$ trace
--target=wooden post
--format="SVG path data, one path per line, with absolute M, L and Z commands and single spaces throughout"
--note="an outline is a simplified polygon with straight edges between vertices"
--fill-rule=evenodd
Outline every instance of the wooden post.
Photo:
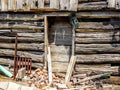
M 45 59 L 44 64 L 46 68 L 47 66 L 47 57 L 48 49 L 47 51 L 48 47 L 48 19 L 46 15 L 44 18 L 45 26 L 45 30 L 44 28 L 45 32 L 44 30 L 45 40 L 44 38 L 45 46 Z

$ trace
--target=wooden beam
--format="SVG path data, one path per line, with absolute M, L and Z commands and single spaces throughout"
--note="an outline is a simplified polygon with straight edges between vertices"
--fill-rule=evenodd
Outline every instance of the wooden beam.
M 88 55 L 84 54 L 85 55 L 76 55 L 76 57 L 77 61 L 76 59 L 77 63 L 85 63 L 83 64 L 88 63 L 109 63 L 107 64 L 116 63 L 120 63 L 120 54 L 93 54 L 89 55 L 88 53 Z

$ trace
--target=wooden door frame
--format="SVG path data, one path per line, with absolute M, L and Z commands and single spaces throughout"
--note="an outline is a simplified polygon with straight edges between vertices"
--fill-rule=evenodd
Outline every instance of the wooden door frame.
M 44 31 L 45 29 L 44 34 L 45 38 L 44 36 L 45 48 L 45 54 L 44 58 L 45 56 L 44 60 L 44 64 L 46 68 L 47 66 L 47 56 L 48 50 L 47 48 L 49 45 L 48 41 L 49 43 L 48 36 L 48 24 L 49 26 L 48 18 L 51 17 L 64 17 L 68 18 L 69 16 L 70 15 L 65 15 L 53 16 L 55 15 L 51 16 L 52 15 L 48 16 L 45 16 L 44 19 L 44 24 L 45 22 Z M 74 54 L 74 50 L 75 46 L 74 48 L 75 39 L 74 41 L 75 37 L 75 30 L 73 26 L 72 28 L 72 52 L 71 50 L 73 56 Z

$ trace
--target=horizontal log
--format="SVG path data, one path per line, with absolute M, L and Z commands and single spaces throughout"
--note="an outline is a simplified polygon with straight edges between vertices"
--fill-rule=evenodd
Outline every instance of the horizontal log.
M 1 31 L 0 36 L 4 36 L 15 37 L 17 33 L 18 37 L 25 37 L 36 38 L 43 37 L 44 33 L 36 33 L 38 32 L 34 33 L 27 33 L 29 32 L 23 33 L 21 33 L 17 32 L 19 33 L 13 32 L 2 32 Z
M 18 45 L 17 50 L 24 51 L 44 51 L 44 43 L 27 43 L 29 44 L 25 43 L 18 43 Z M 8 43 L 0 43 L 0 48 L 3 49 L 13 49 L 14 51 L 15 47 L 14 49 L 15 45 L 16 44 Z
M 0 13 L 0 20 L 21 20 L 25 21 L 36 20 L 44 20 L 44 16 L 40 16 L 42 15 L 38 13 Z
M 75 53 L 84 54 L 95 54 L 100 53 L 104 54 L 113 53 L 120 53 L 120 44 L 77 44 L 75 45 L 76 49 L 75 47 Z
M 98 11 L 94 12 L 96 11 L 92 11 L 90 12 L 80 12 L 76 13 L 76 17 L 79 18 L 120 18 L 120 12 L 118 11 L 119 12 L 115 11 L 117 12 L 109 11 Z
M 119 31 L 110 31 L 108 32 L 87 32 L 83 33 L 85 32 L 77 33 L 76 34 L 75 42 L 78 43 L 111 43 L 118 42 L 119 44 Z
M 120 26 L 120 21 L 116 21 L 112 22 L 80 22 L 79 24 L 79 28 L 82 29 L 101 29 L 105 30 L 108 29 L 112 29 L 119 28 Z
M 30 26 L 29 27 L 27 26 L 19 26 L 15 25 L 17 26 L 0 26 L 0 29 L 26 29 L 39 30 L 43 30 L 45 28 L 43 27 Z
M 105 1 L 100 2 L 102 1 L 98 2 L 91 2 L 79 3 L 78 6 L 78 10 L 77 8 L 78 11 L 85 10 L 100 10 L 107 9 L 107 2 Z
M 44 36 L 42 36 L 38 38 L 37 37 L 35 38 L 31 38 L 25 37 L 27 38 L 23 37 L 18 37 L 18 42 L 24 42 L 22 43 L 26 42 L 25 43 L 29 42 L 33 43 L 38 42 L 43 42 L 44 40 Z M 12 37 L 0 36 L 0 42 L 15 42 L 15 37 Z
M 4 27 L 8 27 L 6 26 L 11 27 L 21 27 L 19 26 L 23 27 L 27 28 L 25 27 L 31 27 L 29 28 L 34 27 L 32 28 L 36 27 L 41 28 L 39 27 L 44 27 L 44 22 L 42 21 L 23 21 L 19 20 L 15 21 L 5 20 L 1 20 L 0 22 L 0 26 Z
M 111 65 L 109 64 L 91 64 L 93 65 L 87 64 L 76 64 L 75 69 L 75 71 L 81 73 L 82 74 L 86 73 L 84 74 L 88 73 L 92 73 L 91 74 L 93 73 L 97 74 L 108 73 L 112 73 L 112 75 L 119 75 L 119 70 L 118 72 L 119 67 L 117 66 L 111 67 Z
M 32 61 L 35 62 L 43 62 L 44 55 L 41 53 L 40 55 L 40 52 L 35 54 L 36 53 L 22 51 L 17 51 L 17 55 L 21 57 L 25 57 L 32 58 Z M 3 57 L 14 57 L 14 52 L 15 54 L 14 50 L 6 49 L 0 49 L 0 56 Z
M 0 58 L 0 64 L 4 66 L 10 66 L 8 65 L 14 66 L 14 59 L 4 58 Z M 36 63 L 32 62 L 32 68 L 43 68 L 43 63 Z
M 89 32 L 95 33 L 96 31 L 96 34 L 100 32 L 119 32 L 119 28 L 117 31 L 117 29 L 113 30 L 115 29 L 96 29 L 84 28 L 79 29 L 79 28 L 75 30 L 77 34 L 78 33 L 86 33 L 84 32 L 91 33 Z
M 93 63 L 109 63 L 107 64 L 111 63 L 109 64 L 116 63 L 120 63 L 120 54 L 93 54 L 89 55 L 76 55 L 76 57 L 77 63 L 81 63 L 85 64 L 86 62 L 86 64 Z
M 9 21 L 7 20 L 12 21 L 33 21 L 44 20 L 44 17 L 32 18 L 23 18 L 25 17 L 21 18 L 19 18 L 13 17 L 15 18 L 8 17 L 10 18 L 0 18 L 0 20 L 4 21 L 3 20 Z

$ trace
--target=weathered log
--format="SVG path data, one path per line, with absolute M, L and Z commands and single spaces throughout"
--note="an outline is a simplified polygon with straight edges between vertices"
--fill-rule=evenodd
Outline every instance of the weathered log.
M 4 58 L 0 58 L 0 64 L 6 66 L 10 66 L 8 65 L 14 66 L 14 59 Z M 43 63 L 36 63 L 32 62 L 32 68 L 42 68 L 43 67 Z
M 29 29 L 36 30 L 34 29 L 39 30 L 43 30 L 45 28 L 43 27 L 30 26 L 29 27 L 27 26 L 23 26 L 19 25 L 21 26 L 17 25 L 15 26 L 0 26 L 1 29 L 13 29 L 11 28 L 16 29 Z
M 105 1 L 101 2 L 93 2 L 79 3 L 78 6 L 78 11 L 85 10 L 100 10 L 107 9 L 107 2 Z
M 27 52 L 19 51 L 18 50 L 17 55 L 21 57 L 25 57 L 32 58 L 32 61 L 37 62 L 43 62 L 44 55 L 40 53 L 40 52 L 35 54 L 31 52 Z M 0 56 L 3 57 L 14 57 L 14 50 L 6 49 L 0 49 Z
M 75 45 L 76 49 L 75 47 L 75 53 L 84 54 L 92 54 L 95 53 L 93 54 L 100 53 L 104 54 L 107 53 L 105 54 L 110 53 L 120 53 L 120 44 L 77 44 Z
M 109 63 L 107 64 L 112 63 L 120 63 L 120 54 L 92 54 L 90 55 L 76 55 L 77 63 L 85 63 L 83 64 L 88 63 L 86 64 L 91 63 Z
M 80 33 L 76 33 L 76 34 L 75 42 L 78 43 L 82 43 L 80 44 L 85 43 L 111 43 L 118 42 L 119 43 L 120 42 L 119 35 L 119 31 L 113 31 L 109 32 L 87 32 L 83 33 L 85 32 Z
M 120 18 L 120 12 L 118 11 L 119 12 L 115 11 L 117 12 L 109 11 L 100 11 L 94 12 L 96 11 L 92 12 L 94 11 L 90 12 L 80 12 L 76 13 L 77 18 Z
M 86 32 L 89 33 L 91 32 L 94 33 L 97 32 L 95 33 L 105 32 L 103 33 L 110 32 L 114 32 L 112 33 L 117 32 L 119 32 L 119 28 L 118 30 L 116 29 L 95 29 L 83 28 L 79 29 L 79 28 L 75 30 L 77 35 L 77 33 L 84 33 Z
M 111 73 L 113 75 L 119 75 L 119 67 L 117 66 L 111 67 L 111 65 L 109 64 L 91 64 L 93 65 L 87 64 L 76 64 L 75 69 L 75 71 L 80 73 L 83 74 L 87 73 L 88 75 L 89 73 L 93 74 L 91 73 L 96 74 L 109 73 Z
M 28 38 L 22 37 L 18 37 L 18 42 L 27 42 L 25 43 L 30 42 L 34 43 L 37 42 L 43 42 L 44 40 L 44 36 L 40 36 L 42 37 L 37 38 L 39 37 L 35 38 Z M 0 42 L 15 42 L 15 37 L 10 37 L 0 36 Z
M 44 51 L 44 43 L 27 43 L 29 44 L 25 43 L 18 43 L 18 45 L 17 50 L 24 51 Z M 9 43 L 0 43 L 0 48 L 3 49 L 13 49 L 14 51 L 15 47 L 14 49 L 15 44 Z
M 80 23 L 79 28 L 84 29 L 82 28 L 87 29 L 104 29 L 102 30 L 108 29 L 112 29 L 119 28 L 120 26 L 120 21 L 115 21 L 111 22 L 80 22 L 79 25 Z

